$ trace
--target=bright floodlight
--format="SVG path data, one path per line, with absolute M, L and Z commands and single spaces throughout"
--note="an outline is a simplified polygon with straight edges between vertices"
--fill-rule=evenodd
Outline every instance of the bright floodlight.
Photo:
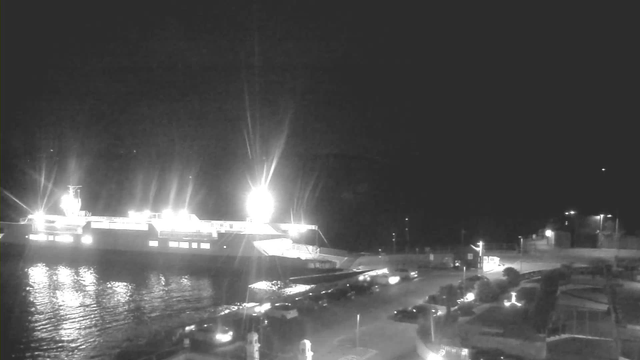
M 553 236 L 553 231 L 549 229 L 548 228 L 545 232 L 545 236 L 549 237 Z
M 252 222 L 267 223 L 271 218 L 274 208 L 274 201 L 271 195 L 265 187 L 259 187 L 252 190 L 248 197 L 246 205 L 248 215 Z
M 38 211 L 33 214 L 33 217 L 35 221 L 40 223 L 41 222 L 43 223 L 45 220 L 45 216 L 44 212 L 40 211 Z

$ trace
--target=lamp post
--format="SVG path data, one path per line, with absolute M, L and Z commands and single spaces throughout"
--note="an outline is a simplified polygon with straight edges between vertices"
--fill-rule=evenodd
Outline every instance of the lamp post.
M 478 261 L 479 267 L 483 274 L 483 242 L 481 241 L 478 242 L 478 247 L 476 247 L 472 245 L 470 245 L 472 248 L 479 252 L 479 257 Z
M 406 239 L 407 243 L 406 246 L 407 250 L 409 249 L 411 245 L 410 241 L 409 230 L 409 217 L 406 217 L 405 220 L 405 227 Z
M 393 254 L 396 254 L 396 233 L 394 232 L 393 231 L 392 236 L 393 250 Z
M 577 234 L 577 225 L 575 216 L 577 215 L 576 211 L 571 210 L 565 212 L 565 215 L 571 217 L 572 219 L 573 224 L 572 229 L 573 231 L 570 243 L 570 247 L 573 247 L 575 243 L 575 239 Z
M 520 264 L 520 272 L 522 272 L 523 253 L 523 236 L 519 236 L 520 240 L 520 253 L 521 257 Z

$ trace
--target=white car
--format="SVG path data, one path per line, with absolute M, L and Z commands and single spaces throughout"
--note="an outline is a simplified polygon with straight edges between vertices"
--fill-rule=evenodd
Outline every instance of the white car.
M 399 268 L 391 272 L 393 276 L 394 275 L 398 276 L 402 279 L 405 280 L 409 280 L 414 279 L 418 277 L 418 271 L 416 270 L 411 270 L 404 268 Z
M 292 305 L 288 303 L 279 303 L 272 306 L 265 311 L 265 316 L 270 317 L 277 318 L 286 320 L 298 317 L 298 312 L 296 308 Z

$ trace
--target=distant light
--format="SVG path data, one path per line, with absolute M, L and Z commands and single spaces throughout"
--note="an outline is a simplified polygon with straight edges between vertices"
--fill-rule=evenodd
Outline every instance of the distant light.
M 604 168 L 601 169 L 603 172 L 607 170 Z
M 474 293 L 470 292 L 465 296 L 464 300 L 468 302 L 473 301 L 475 300 L 475 296 Z
M 550 237 L 554 235 L 552 234 L 554 234 L 552 230 L 548 229 L 545 232 L 545 236 Z
M 246 208 L 248 215 L 253 222 L 264 223 L 269 222 L 274 210 L 274 200 L 265 185 L 252 190 L 247 199 Z
M 391 276 L 388 278 L 388 282 L 391 286 L 392 285 L 399 283 L 401 279 L 400 278 L 399 276 Z
M 410 221 L 409 220 L 408 216 L 407 218 L 405 218 L 406 221 Z
M 509 306 L 512 304 L 514 304 L 519 307 L 522 305 L 516 301 L 516 292 L 511 292 L 512 297 L 510 301 L 506 300 L 504 300 L 504 305 L 508 307 Z
M 84 244 L 92 244 L 93 240 L 91 235 L 84 235 L 83 237 L 82 235 L 81 242 Z
M 610 218 L 613 216 L 610 214 L 606 216 L 609 218 Z

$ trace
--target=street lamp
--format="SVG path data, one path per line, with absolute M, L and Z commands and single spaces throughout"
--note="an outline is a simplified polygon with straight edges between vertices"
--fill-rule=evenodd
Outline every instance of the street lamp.
M 520 264 L 520 272 L 522 272 L 522 268 L 523 254 L 523 236 L 519 236 L 520 242 L 521 247 L 520 248 L 521 257 Z
M 482 271 L 483 273 L 483 242 L 481 241 L 478 242 L 478 247 L 476 247 L 472 245 L 470 245 L 472 248 L 479 252 L 479 257 L 478 261 L 479 261 L 480 268 Z
M 406 246 L 406 247 L 407 252 L 411 244 L 410 242 L 409 229 L 409 217 L 406 217 L 405 220 L 405 229 L 407 245 Z
M 572 229 L 573 231 L 571 239 L 571 247 L 573 247 L 575 242 L 575 240 L 577 233 L 577 225 L 576 218 L 577 212 L 572 210 L 565 212 L 565 215 L 571 217 L 573 221 L 573 227 Z M 566 225 L 568 225 L 568 222 L 566 222 Z
M 392 234 L 393 250 L 393 254 L 396 254 L 396 234 L 394 231 Z
M 599 232 L 602 232 L 603 222 L 603 220 L 605 216 L 609 218 L 613 217 L 612 216 L 611 214 L 606 215 L 604 214 L 600 214 L 599 216 L 598 214 L 599 220 Z

